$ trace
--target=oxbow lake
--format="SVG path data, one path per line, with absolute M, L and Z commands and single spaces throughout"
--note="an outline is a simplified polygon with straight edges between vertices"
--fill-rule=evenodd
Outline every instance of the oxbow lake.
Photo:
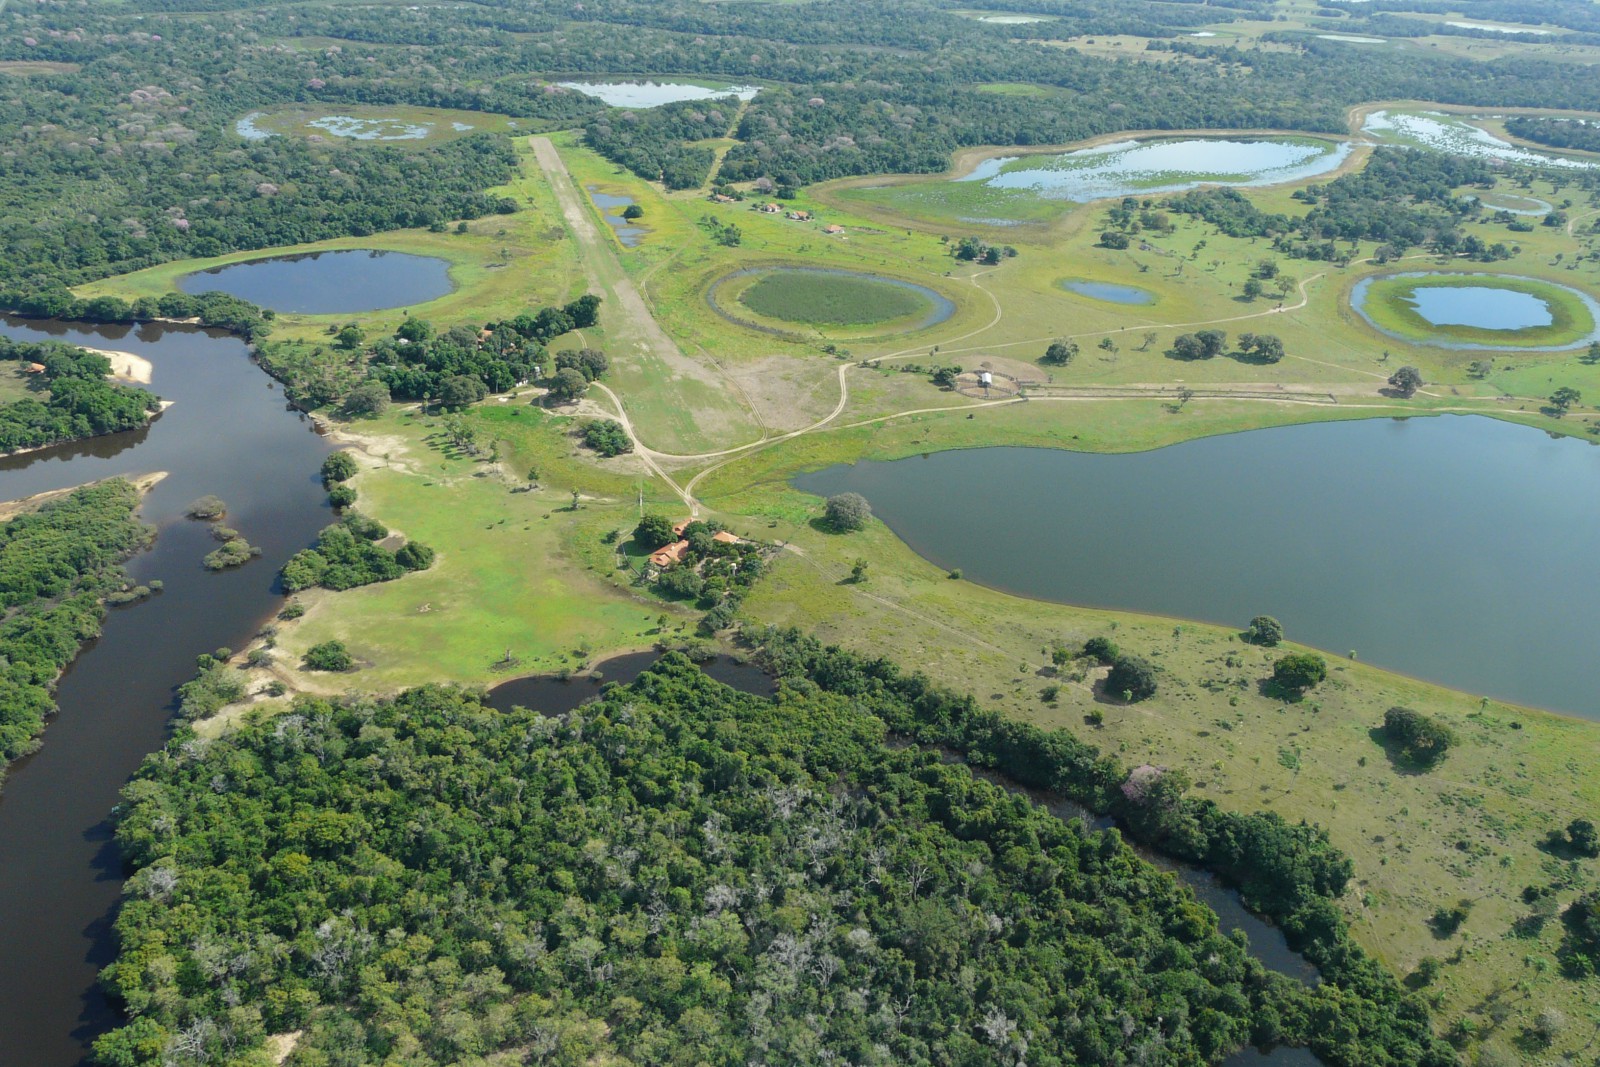
M 961 568 L 968 579 L 1024 596 L 1239 626 L 1259 613 L 1279 617 L 1292 639 L 1466 691 L 1600 719 L 1600 658 L 1593 654 L 1593 614 L 1600 597 L 1600 554 L 1593 549 L 1600 518 L 1600 447 L 1478 415 L 1315 423 L 1208 438 L 1138 454 L 1100 455 L 1046 449 L 984 448 L 831 468 L 796 477 L 798 488 L 821 495 L 855 490 L 909 546 L 942 568 Z
M 1029 190 L 1044 198 L 1083 202 L 1106 198 L 1182 191 L 1206 185 L 1257 186 L 1302 180 L 1333 171 L 1350 155 L 1350 144 L 1306 138 L 1188 138 L 1180 139 L 1116 142 L 1056 155 L 1001 156 L 983 160 L 973 171 L 954 181 L 980 183 L 991 189 Z
M 358 249 L 301 254 L 246 261 L 190 274 L 179 280 L 179 288 L 190 294 L 218 290 L 276 311 L 291 314 L 340 314 L 410 306 L 436 299 L 452 291 L 447 259 L 387 251 Z

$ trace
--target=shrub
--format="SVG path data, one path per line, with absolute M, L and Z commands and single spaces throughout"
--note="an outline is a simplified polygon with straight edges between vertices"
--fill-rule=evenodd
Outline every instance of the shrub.
M 1313 687 L 1325 679 L 1327 672 L 1326 661 L 1320 656 L 1308 653 L 1292 653 L 1277 660 L 1274 665 L 1272 681 L 1279 689 L 1298 694 Z
M 408 542 L 396 552 L 395 559 L 398 564 L 408 571 L 419 571 L 428 569 L 435 560 L 435 551 L 428 546 L 419 542 Z
M 1437 720 L 1410 709 L 1396 706 L 1386 710 L 1382 731 L 1389 742 L 1396 746 L 1403 760 L 1418 767 L 1431 768 L 1443 760 L 1455 739 L 1453 731 Z
M 1276 647 L 1282 640 L 1284 635 L 1282 626 L 1274 617 L 1263 615 L 1252 619 L 1245 632 L 1245 639 L 1251 643 L 1267 647 Z
M 352 455 L 346 451 L 331 453 L 323 462 L 320 472 L 324 486 L 330 488 L 336 483 L 347 481 L 357 473 L 358 467 Z
M 357 493 L 354 488 L 346 484 L 338 484 L 329 489 L 329 505 L 336 509 L 343 509 L 352 506 L 357 498 Z
M 862 495 L 852 492 L 846 492 L 828 498 L 825 505 L 825 521 L 832 529 L 844 532 L 862 530 L 871 518 L 871 510 L 868 502 Z
M 633 448 L 632 442 L 623 426 L 617 420 L 601 419 L 587 422 L 583 429 L 583 438 L 586 445 L 601 455 L 609 458 L 631 452 Z
M 1424 383 L 1421 373 L 1417 368 L 1410 366 L 1402 366 L 1388 379 L 1388 383 L 1403 397 L 1412 397 Z
M 224 543 L 218 548 L 204 557 L 203 564 L 208 570 L 221 570 L 242 565 L 261 553 L 260 549 L 250 545 L 242 538 L 235 538 Z
M 693 599 L 699 597 L 704 587 L 704 580 L 689 567 L 677 567 L 661 574 L 656 584 L 657 589 L 664 595 L 674 599 Z
M 1118 648 L 1108 637 L 1096 636 L 1085 641 L 1083 647 L 1083 655 L 1090 657 L 1103 665 L 1113 664 L 1120 656 Z
M 204 521 L 215 521 L 225 517 L 227 510 L 226 504 L 219 498 L 208 494 L 197 499 L 189 504 L 185 512 L 189 518 Z
M 1590 858 L 1600 857 L 1600 833 L 1593 822 L 1587 819 L 1577 818 L 1570 822 L 1565 831 L 1557 830 L 1550 833 L 1547 840 L 1547 845 L 1552 851 Z
M 1157 690 L 1156 672 L 1154 666 L 1142 657 L 1130 655 L 1119 655 L 1113 663 L 1105 681 L 1106 691 L 1122 696 L 1131 701 L 1139 701 L 1154 695 Z
M 303 656 L 302 664 L 305 669 L 316 671 L 340 672 L 351 671 L 354 667 L 354 661 L 344 644 L 337 640 L 331 640 L 311 647 Z

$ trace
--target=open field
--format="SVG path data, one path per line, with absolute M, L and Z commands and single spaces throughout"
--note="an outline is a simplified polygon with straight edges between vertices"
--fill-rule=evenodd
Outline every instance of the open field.
M 38 390 L 34 388 L 36 377 L 27 373 L 25 364 L 18 361 L 7 360 L 0 363 L 0 404 L 36 395 Z
M 1287 706 L 1256 691 L 1266 656 L 1224 628 L 1036 602 L 951 580 L 877 524 L 851 538 L 822 534 L 809 524 L 821 502 L 787 487 L 794 472 L 842 461 L 1008 443 L 1119 452 L 1286 422 L 1471 410 L 1576 435 L 1600 425 L 1591 407 L 1554 421 L 1538 409 L 1558 384 L 1600 398 L 1600 370 L 1571 352 L 1496 354 L 1483 378 L 1470 369 L 1483 356 L 1384 339 L 1349 308 L 1349 291 L 1361 278 L 1398 269 L 1506 272 L 1593 291 L 1600 281 L 1594 234 L 1552 226 L 1516 234 L 1485 216 L 1466 232 L 1521 247 L 1510 261 L 1483 266 L 1431 256 L 1378 266 L 1370 244 L 1352 248 L 1348 266 L 1275 257 L 1270 247 L 1177 214 L 1121 251 L 1098 246 L 1106 205 L 1066 210 L 1049 225 L 1005 230 L 1019 254 L 991 269 L 956 263 L 937 230 L 824 190 L 804 191 L 789 207 L 814 212 L 815 222 L 796 222 L 686 193 L 667 195 L 558 136 L 529 156 L 515 196 L 532 206 L 464 236 L 407 233 L 343 245 L 445 254 L 457 265 L 457 292 L 414 310 L 442 323 L 483 321 L 589 289 L 605 295 L 600 327 L 574 339 L 610 351 L 614 370 L 580 410 L 607 413 L 616 397 L 647 454 L 601 461 L 576 446 L 569 419 L 542 414 L 521 397 L 479 405 L 469 416 L 497 458 L 447 455 L 427 421 L 406 410 L 351 427 L 373 467 L 356 479 L 362 509 L 441 553 L 433 570 L 382 586 L 306 597 L 307 615 L 280 628 L 278 672 L 296 685 L 392 688 L 443 677 L 485 684 L 514 673 L 571 668 L 685 633 L 692 615 L 633 589 L 602 536 L 631 526 L 644 508 L 681 518 L 692 501 L 736 530 L 790 546 L 744 606 L 750 621 L 799 624 L 865 652 L 886 654 L 1025 719 L 1071 729 L 1129 760 L 1184 766 L 1219 805 L 1320 821 L 1357 863 L 1359 888 L 1344 901 L 1358 939 L 1402 975 L 1430 956 L 1447 961 L 1431 988 L 1444 1028 L 1465 1019 L 1506 1048 L 1540 1006 L 1558 1005 L 1574 1022 L 1570 1047 L 1581 1047 L 1600 1024 L 1588 990 L 1555 974 L 1556 923 L 1513 938 L 1521 887 L 1568 877 L 1536 844 L 1553 825 L 1595 809 L 1600 779 L 1587 766 L 1600 726 L 1491 703 L 1339 659 L 1330 682 L 1305 703 Z M 909 336 L 851 341 L 849 357 L 730 322 L 710 312 L 705 295 L 719 277 L 773 261 L 883 275 L 934 287 L 957 304 L 951 320 Z M 1134 708 L 1098 704 L 1086 685 L 1068 681 L 1053 704 L 1040 700 L 1051 646 L 1106 632 L 1163 668 L 1162 694 Z M 1366 733 L 1394 703 L 1437 714 L 1455 726 L 1464 744 L 1432 775 L 1399 774 Z M 1288 356 L 1270 367 L 1225 357 L 1182 363 L 1165 355 L 1176 335 L 1206 327 L 1280 335 Z M 933 387 L 927 366 L 989 366 L 1035 383 L 1027 400 L 990 405 Z M 582 190 L 589 186 L 639 202 L 651 232 L 637 248 L 620 249 Z M 342 637 L 365 667 L 347 679 L 297 674 L 298 653 L 329 637 Z M 1062 290 L 1066 278 L 1130 285 L 1155 294 L 1150 305 L 1119 305 Z M 281 335 L 313 341 L 336 317 L 393 330 L 396 314 L 287 319 Z M 1267 257 L 1293 278 L 1281 294 L 1246 300 L 1243 281 Z M 191 263 L 119 278 L 102 291 L 159 292 Z M 1435 908 L 1473 900 L 1463 932 L 1438 940 L 1424 922 Z M 1389 374 L 1403 362 L 1420 367 L 1428 384 L 1409 402 L 1382 393 Z M 1504 182 L 1496 192 L 1559 204 L 1574 197 L 1571 187 Z M 1304 211 L 1286 187 L 1248 192 L 1265 211 Z M 1052 338 L 1075 339 L 1082 351 L 1065 367 L 1037 363 Z M 737 248 L 717 244 L 705 217 L 742 230 Z M 492 264 L 499 241 L 512 249 L 516 284 Z M 840 584 L 857 557 L 870 561 L 869 583 Z M 1581 200 L 1568 209 L 1575 222 L 1600 207 Z M 1179 387 L 1197 391 L 1187 406 L 1170 403 Z M 819 232 L 831 222 L 846 227 L 846 241 Z M 1596 878 L 1582 869 L 1563 895 Z M 541 489 L 521 493 L 531 468 Z

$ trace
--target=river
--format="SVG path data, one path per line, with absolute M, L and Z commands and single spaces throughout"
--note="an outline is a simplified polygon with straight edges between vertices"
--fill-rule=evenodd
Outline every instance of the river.
M 108 817 L 122 786 L 146 754 L 160 748 L 166 736 L 175 687 L 194 675 L 196 656 L 222 645 L 241 647 L 279 607 L 274 575 L 287 557 L 310 543 L 331 517 L 316 473 L 328 448 L 233 337 L 190 328 L 157 325 L 100 327 L 0 320 L 0 334 L 28 340 L 54 339 L 141 355 L 154 363 L 152 390 L 175 403 L 147 429 L 0 461 L 0 499 L 11 499 L 120 474 L 170 472 L 145 499 L 142 516 L 161 531 L 152 548 L 132 559 L 127 569 L 139 582 L 162 579 L 165 591 L 143 603 L 110 611 L 103 632 L 63 676 L 57 694 L 59 713 L 48 723 L 40 751 L 14 765 L 0 796 L 0 1060 L 27 1067 L 74 1067 L 97 1035 L 117 1022 L 117 1014 L 96 986 L 97 971 L 112 959 L 111 924 L 123 877 Z M 215 545 L 205 525 L 182 518 L 187 503 L 210 492 L 230 505 L 226 522 L 263 550 L 261 558 L 230 572 L 208 573 L 199 562 Z

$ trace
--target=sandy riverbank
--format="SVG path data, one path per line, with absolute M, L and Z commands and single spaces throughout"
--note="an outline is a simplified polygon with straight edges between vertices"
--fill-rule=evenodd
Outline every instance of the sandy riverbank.
M 111 363 L 113 377 L 123 381 L 143 385 L 150 385 L 153 375 L 153 364 L 147 359 L 125 351 L 87 348 L 85 350 L 105 356 Z

